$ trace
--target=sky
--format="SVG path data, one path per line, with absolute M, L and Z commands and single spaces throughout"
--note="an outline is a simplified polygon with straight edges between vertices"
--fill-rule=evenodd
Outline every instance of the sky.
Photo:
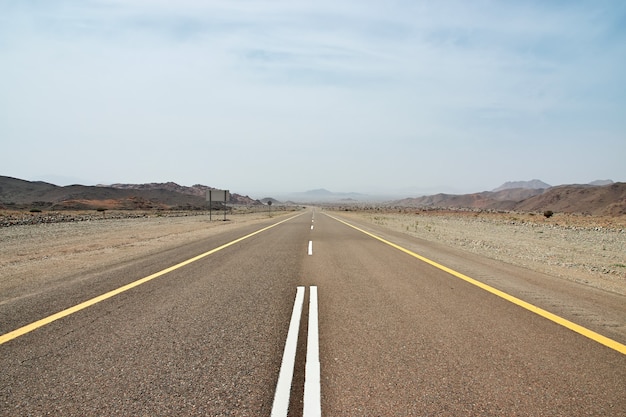
M 464 193 L 491 190 L 505 182 L 539 179 L 552 185 L 586 183 L 600 179 L 626 182 L 626 2 L 598 0 L 477 1 L 363 0 L 0 0 L 0 175 L 51 182 L 57 185 L 168 182 L 184 185 L 202 184 L 256 197 L 322 188 L 337 192 L 426 194 L 440 192 Z

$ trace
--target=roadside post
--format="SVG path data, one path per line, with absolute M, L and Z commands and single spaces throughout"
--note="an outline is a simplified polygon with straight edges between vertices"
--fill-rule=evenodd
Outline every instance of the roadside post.
M 272 202 L 270 199 L 267 204 L 268 204 L 269 216 L 271 219 L 271 210 Z
M 212 202 L 218 202 L 227 203 L 230 199 L 230 194 L 229 190 L 222 190 L 215 189 L 211 190 L 206 190 L 206 201 L 208 201 L 209 209 L 209 220 L 212 221 Z M 226 212 L 224 212 L 224 220 L 226 217 Z

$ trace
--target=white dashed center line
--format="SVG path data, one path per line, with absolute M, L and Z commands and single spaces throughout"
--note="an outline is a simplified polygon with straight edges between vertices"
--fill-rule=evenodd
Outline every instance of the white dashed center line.
M 317 286 L 310 286 L 309 312 L 307 350 L 305 376 L 303 417 L 321 417 L 321 389 L 320 372 L 319 349 L 318 316 Z

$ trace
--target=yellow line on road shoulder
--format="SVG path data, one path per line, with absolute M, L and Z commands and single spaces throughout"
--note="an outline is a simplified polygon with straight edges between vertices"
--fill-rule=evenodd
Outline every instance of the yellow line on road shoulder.
M 449 268 L 409 250 L 353 225 L 345 221 L 325 213 L 329 217 L 371 237 L 397 249 L 409 255 L 435 267 L 484 290 L 519 306 L 538 315 L 569 329 L 616 351 L 626 355 L 626 345 L 620 343 L 616 341 L 570 321 L 511 295 L 470 277 Z
M 148 276 L 91 299 L 32 323 L 0 336 L 0 345 L 30 332 L 55 321 L 68 316 L 93 305 L 136 287 L 203 258 L 242 241 L 304 214 L 305 213 L 301 213 L 234 240 L 218 247 Z

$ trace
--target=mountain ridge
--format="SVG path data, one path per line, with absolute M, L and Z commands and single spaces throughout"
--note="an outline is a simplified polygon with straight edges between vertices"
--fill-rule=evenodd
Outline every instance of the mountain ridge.
M 158 183 L 133 184 L 117 183 L 107 186 L 115 189 L 134 190 L 166 190 L 192 196 L 200 197 L 204 199 L 208 190 L 214 190 L 217 188 L 199 184 L 192 185 L 192 187 L 180 185 L 174 182 Z M 244 196 L 236 193 L 231 193 L 231 197 L 229 203 L 236 204 L 256 204 L 260 202 L 248 196 Z M 99 186 L 108 187 L 103 185 L 97 185 Z
M 626 183 L 612 182 L 607 185 L 597 186 L 586 184 L 557 186 L 546 189 L 531 189 L 517 188 L 460 195 L 441 194 L 398 200 L 390 203 L 390 205 L 428 209 L 469 209 L 537 212 L 546 211 L 612 216 L 626 215 Z
M 165 183 L 135 184 L 116 184 L 116 186 L 89 186 L 77 185 L 59 186 L 41 181 L 33 182 L 5 176 L 0 176 L 0 207 L 55 209 L 94 209 L 98 208 L 123 209 L 206 209 L 205 191 L 213 188 L 197 184 L 192 187 L 181 186 L 173 182 Z M 262 203 L 247 196 L 231 193 L 230 204 L 245 204 L 256 205 Z
M 91 186 L 76 185 L 60 186 L 41 181 L 28 181 L 0 175 L 0 208 L 31 209 L 35 208 L 56 210 L 69 209 L 177 209 L 199 210 L 206 208 L 205 194 L 207 190 L 215 188 L 199 184 L 188 187 L 173 182 L 137 184 L 119 184 Z M 438 194 L 388 201 L 383 205 L 429 209 L 441 208 L 449 209 L 496 210 L 539 211 L 548 210 L 564 212 L 613 216 L 626 215 L 626 184 L 609 180 L 599 180 L 589 184 L 565 185 L 543 188 L 539 187 L 547 184 L 538 180 L 508 182 L 494 190 L 468 194 Z M 299 197 L 295 201 L 314 203 L 352 204 L 367 201 L 368 195 L 356 193 L 336 193 L 322 188 L 301 193 L 292 193 Z M 231 192 L 230 204 L 260 205 L 264 202 Z M 520 184 L 522 188 L 510 188 Z M 279 201 L 271 197 L 272 202 Z

